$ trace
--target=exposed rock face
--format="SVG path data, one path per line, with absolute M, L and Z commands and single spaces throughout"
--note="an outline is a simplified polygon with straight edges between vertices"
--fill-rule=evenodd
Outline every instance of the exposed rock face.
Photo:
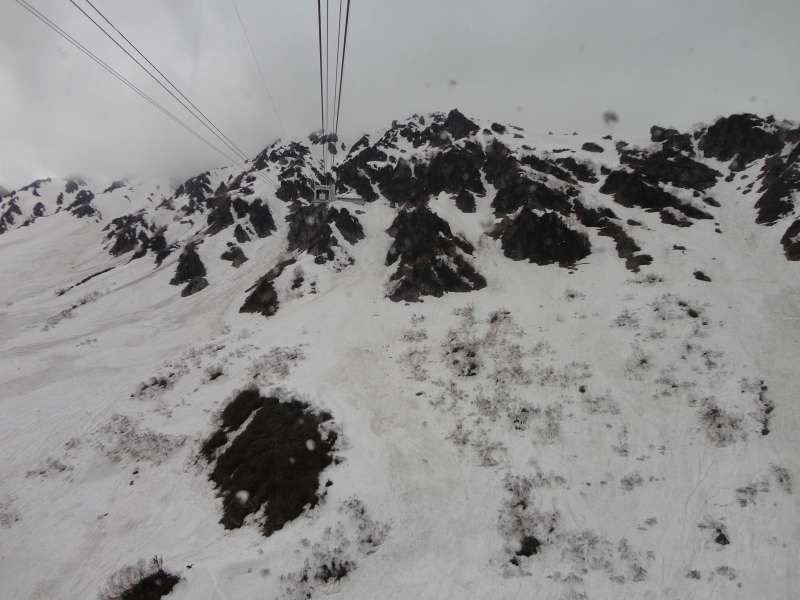
M 622 151 L 620 161 L 631 168 L 650 184 L 669 183 L 677 187 L 705 190 L 716 184 L 717 178 L 721 176 L 719 172 L 690 158 L 684 154 L 668 148 L 664 148 L 659 152 L 648 153 L 643 151 Z
M 759 189 L 762 193 L 755 205 L 758 212 L 756 223 L 770 225 L 793 212 L 795 205 L 795 196 L 800 193 L 800 143 L 797 143 L 791 152 L 784 157 L 777 155 L 767 158 L 761 173 L 761 185 Z M 800 137 L 800 129 L 797 136 Z
M 205 277 L 193 277 L 187 284 L 181 292 L 181 297 L 186 297 L 194 294 L 206 288 L 209 284 Z
M 452 233 L 448 223 L 425 207 L 401 211 L 387 232 L 395 239 L 386 255 L 386 266 L 397 264 L 397 268 L 390 278 L 391 284 L 389 298 L 395 301 L 418 301 L 424 296 L 441 296 L 446 292 L 464 292 L 481 289 L 486 286 L 486 281 L 467 260 L 466 255 L 471 255 L 474 249 L 470 243 Z
M 766 120 L 752 114 L 744 113 L 718 119 L 714 124 L 707 128 L 700 138 L 699 147 L 707 157 L 712 157 L 725 162 L 733 160 L 729 168 L 734 171 L 740 171 L 754 160 L 779 152 L 783 146 L 781 138 L 771 126 L 774 121 Z
M 800 260 L 800 219 L 793 222 L 781 238 L 781 243 L 783 247 L 785 255 L 788 260 L 795 261 Z
M 350 245 L 354 244 L 364 238 L 363 227 L 356 217 L 345 208 L 335 208 L 322 205 L 298 205 L 295 209 L 287 218 L 289 222 L 288 245 L 289 251 L 304 250 L 315 256 L 318 265 L 335 259 L 336 254 L 335 249 L 339 244 L 334 234 L 332 225 Z
M 585 142 L 581 147 L 582 150 L 590 152 L 599 153 L 604 152 L 604 148 L 600 145 L 594 142 Z
M 274 282 L 283 272 L 289 266 L 295 263 L 295 258 L 290 258 L 280 262 L 263 276 L 252 286 L 246 291 L 250 292 L 244 303 L 240 308 L 239 312 L 244 313 L 258 313 L 268 317 L 276 313 L 279 307 L 279 301 L 277 292 L 274 286 Z
M 197 252 L 195 244 L 188 244 L 180 255 L 174 277 L 170 281 L 170 285 L 180 285 L 196 279 L 205 277 L 206 273 L 206 269 Z M 200 284 L 195 283 L 195 286 Z
M 711 215 L 696 207 L 684 203 L 678 198 L 658 187 L 647 182 L 644 176 L 636 172 L 628 172 L 620 170 L 610 173 L 600 190 L 603 193 L 612 194 L 616 202 L 623 206 L 630 207 L 636 206 L 649 211 L 660 211 L 663 217 L 665 213 L 664 209 L 672 208 L 691 219 L 713 219 Z
M 68 205 L 67 210 L 77 217 L 88 217 L 97 215 L 97 211 L 92 202 L 94 199 L 94 195 L 90 190 L 84 189 L 78 192 L 75 196 L 75 200 L 70 204 Z
M 570 228 L 557 213 L 549 211 L 539 214 L 531 210 L 523 209 L 514 217 L 506 217 L 497 226 L 493 234 L 501 240 L 504 255 L 514 260 L 526 260 L 542 265 L 556 263 L 564 267 L 570 266 L 579 260 L 589 255 L 591 251 L 591 245 L 586 235 Z
M 228 242 L 228 249 L 224 252 L 222 254 L 220 258 L 227 261 L 230 261 L 233 267 L 237 268 L 244 264 L 248 259 L 240 247 L 232 242 Z
M 204 210 L 208 195 L 213 193 L 210 183 L 210 173 L 206 172 L 187 180 L 176 189 L 175 194 L 176 198 L 186 195 L 189 199 L 181 208 L 182 212 L 187 215 Z

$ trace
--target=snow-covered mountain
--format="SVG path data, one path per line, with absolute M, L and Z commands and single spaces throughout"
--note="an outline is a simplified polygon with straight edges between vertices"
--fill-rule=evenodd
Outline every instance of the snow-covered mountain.
M 453 111 L 403 119 L 339 152 L 337 191 L 363 198 L 366 204 L 310 205 L 314 185 L 321 178 L 320 146 L 296 142 L 271 144 L 250 162 L 203 172 L 172 190 L 167 179 L 98 185 L 81 178 L 40 180 L 0 198 L 0 398 L 4 415 L 0 425 L 0 598 L 114 598 L 148 573 L 171 573 L 169 599 L 300 598 L 665 598 L 795 598 L 800 525 L 796 357 L 800 348 L 800 126 L 747 114 L 728 116 L 686 132 L 655 126 L 640 144 L 570 134 L 533 136 L 512 125 L 481 121 Z M 157 555 L 163 562 L 129 567 Z

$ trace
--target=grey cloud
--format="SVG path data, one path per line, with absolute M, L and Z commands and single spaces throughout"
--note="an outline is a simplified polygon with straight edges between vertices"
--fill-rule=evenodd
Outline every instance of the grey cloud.
M 532 132 L 576 130 L 590 137 L 606 131 L 602 113 L 613 109 L 620 117 L 612 129 L 621 135 L 642 137 L 652 123 L 683 127 L 727 113 L 746 110 L 797 119 L 800 79 L 794 75 L 798 44 L 794 26 L 800 19 L 800 5 L 795 0 L 645 1 L 456 0 L 388 2 L 354 0 L 341 123 L 345 140 L 410 114 L 459 107 L 468 114 L 517 123 Z M 112 179 L 133 174 L 169 174 L 179 178 L 226 162 L 143 102 L 11 1 L 0 5 L 0 183 L 15 188 L 39 176 L 84 173 Z M 105 1 L 96 3 L 232 138 L 252 155 L 279 135 L 302 137 L 319 126 L 315 3 L 290 0 L 238 0 L 282 118 L 280 124 L 264 95 L 229 0 Z M 65 1 L 30 0 L 132 80 L 177 113 L 181 110 Z

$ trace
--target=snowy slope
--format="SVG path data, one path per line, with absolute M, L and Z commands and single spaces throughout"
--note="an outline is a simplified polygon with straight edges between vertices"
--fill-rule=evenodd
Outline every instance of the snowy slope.
M 296 143 L 270 146 L 251 162 L 212 170 L 172 190 L 164 180 L 95 188 L 90 180 L 47 180 L 0 198 L 0 448 L 0 598 L 96 598 L 117 570 L 157 554 L 182 580 L 168 597 L 177 599 L 302 598 L 665 598 L 795 598 L 800 544 L 799 460 L 795 362 L 800 346 L 800 214 L 800 128 L 795 124 L 737 114 L 686 133 L 656 127 L 640 145 L 568 135 L 531 136 L 512 126 L 474 120 L 456 112 L 411 117 L 354 144 L 337 169 L 340 191 L 357 192 L 369 202 L 312 208 L 307 201 L 319 173 L 319 149 Z M 320 475 L 314 504 L 271 532 L 271 506 L 257 506 L 235 526 L 223 524 L 226 498 L 210 478 L 228 449 L 264 411 L 227 430 L 228 444 L 203 455 L 234 397 L 253 386 L 264 396 L 303 402 L 313 414 L 330 413 L 319 438 L 334 442 L 332 460 Z M 248 510 L 256 488 L 235 496 Z

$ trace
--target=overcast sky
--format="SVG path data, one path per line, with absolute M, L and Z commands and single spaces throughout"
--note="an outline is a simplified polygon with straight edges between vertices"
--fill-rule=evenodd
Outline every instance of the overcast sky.
M 346 141 L 411 114 L 459 107 L 469 115 L 519 124 L 532 132 L 576 130 L 587 137 L 605 132 L 601 114 L 611 108 L 621 119 L 612 131 L 621 136 L 643 136 L 652 123 L 684 127 L 738 110 L 773 114 L 781 118 L 800 119 L 800 75 L 798 71 L 800 3 L 796 0 L 353 0 L 340 129 Z M 11 0 L 0 2 L 0 184 L 13 189 L 41 176 L 83 174 L 106 178 L 158 174 L 181 178 L 226 162 L 119 83 Z M 320 125 L 316 8 L 314 0 L 237 0 L 281 118 L 268 101 L 229 0 L 93 0 L 226 134 L 251 155 L 279 136 L 303 136 Z M 184 117 L 183 111 L 66 0 L 28 0 L 167 107 Z M 338 2 L 330 0 L 333 28 Z

